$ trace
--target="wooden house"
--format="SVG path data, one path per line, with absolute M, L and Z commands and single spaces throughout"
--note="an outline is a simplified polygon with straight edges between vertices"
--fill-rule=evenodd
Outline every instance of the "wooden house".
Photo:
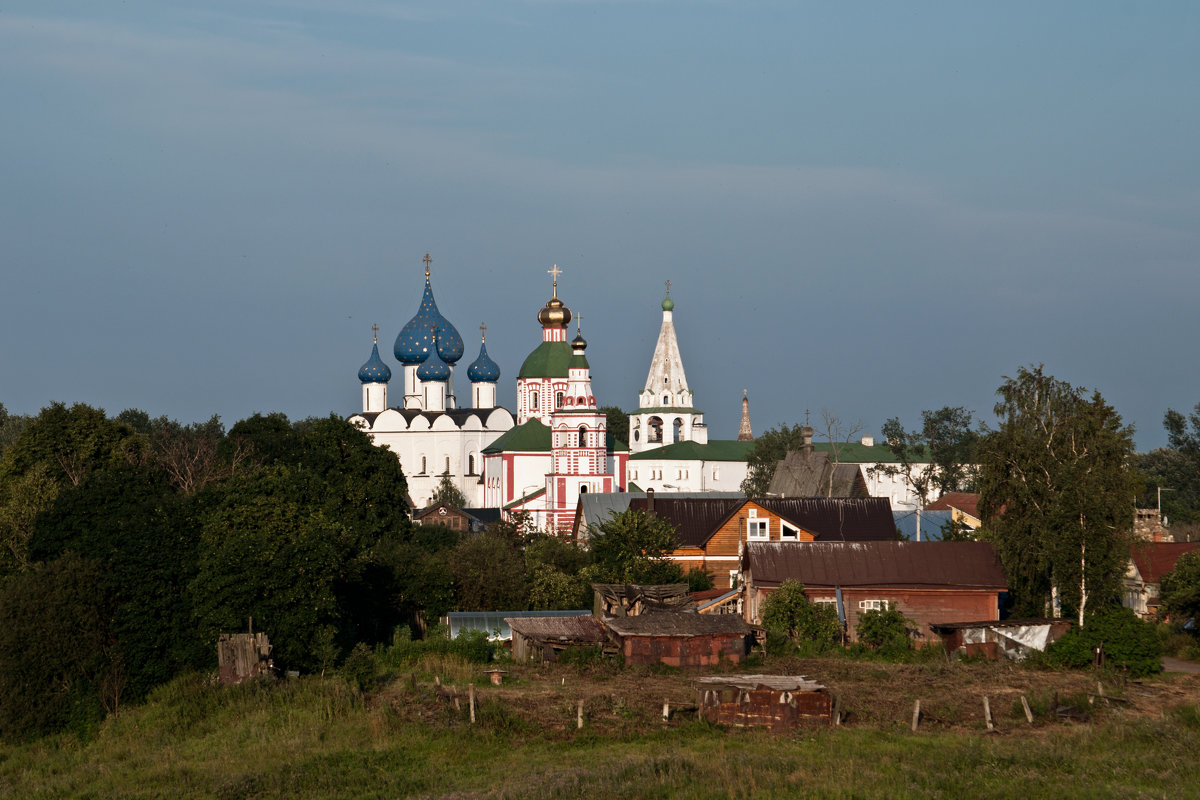
M 896 529 L 889 501 L 885 498 L 835 498 L 813 497 L 791 498 L 674 498 L 649 494 L 644 498 L 631 499 L 630 508 L 659 516 L 675 526 L 679 545 L 670 555 L 684 570 L 701 569 L 709 573 L 718 587 L 736 588 L 743 548 L 749 542 L 874 541 L 896 539 Z
M 1007 590 L 1007 580 L 992 545 L 984 542 L 907 542 L 895 541 L 829 542 L 816 541 L 800 545 L 776 542 L 749 542 L 742 558 L 742 576 L 745 583 L 744 616 L 747 621 L 759 625 L 764 600 L 787 579 L 801 582 L 810 601 L 838 606 L 851 642 L 856 639 L 856 629 L 860 616 L 868 610 L 897 609 L 915 625 L 912 634 L 918 642 L 930 642 L 930 625 L 967 620 L 999 620 L 999 595 Z
M 1131 546 L 1131 555 L 1123 582 L 1122 604 L 1134 611 L 1140 617 L 1146 619 L 1157 619 L 1160 601 L 1161 580 L 1164 575 L 1173 571 L 1180 556 L 1200 548 L 1200 542 L 1170 542 L 1136 541 Z
M 658 611 L 634 616 L 607 618 L 603 620 L 611 641 L 616 644 L 626 663 L 632 665 L 662 664 L 677 667 L 700 667 L 715 666 L 723 662 L 738 664 L 749 651 L 753 629 L 741 618 L 735 615 L 703 615 L 693 612 Z

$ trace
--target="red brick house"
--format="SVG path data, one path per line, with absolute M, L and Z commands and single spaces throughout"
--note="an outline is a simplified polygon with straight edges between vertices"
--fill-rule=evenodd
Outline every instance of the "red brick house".
M 873 541 L 897 539 L 895 523 L 888 498 L 830 498 L 816 497 L 794 498 L 659 498 L 649 495 L 631 500 L 629 508 L 658 516 L 675 525 L 679 546 L 668 556 L 686 570 L 703 569 L 713 577 L 715 586 L 735 588 L 743 549 L 747 542 Z
M 872 609 L 895 608 L 915 624 L 914 637 L 918 643 L 932 641 L 929 625 L 969 620 L 999 620 L 999 595 L 1007 590 L 1007 580 L 990 542 L 904 542 L 900 541 L 826 542 L 817 541 L 805 544 L 748 542 L 741 562 L 745 591 L 743 614 L 748 623 L 759 624 L 762 605 L 768 595 L 788 579 L 801 582 L 810 601 L 837 605 L 837 590 L 841 590 L 847 632 L 853 642 L 860 614 Z

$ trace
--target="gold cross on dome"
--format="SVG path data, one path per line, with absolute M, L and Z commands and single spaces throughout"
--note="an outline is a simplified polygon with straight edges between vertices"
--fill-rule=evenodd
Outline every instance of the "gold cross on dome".
M 425 265 L 425 272 L 427 279 L 430 275 L 430 267 L 432 260 L 430 255 L 428 251 L 427 251 L 423 259 L 422 259 Z
M 668 296 L 669 294 L 671 285 L 671 281 L 669 280 L 668 280 L 664 282 L 666 283 L 665 284 Z
M 553 282 L 554 296 L 556 296 L 557 284 L 557 277 L 562 274 L 563 271 L 557 267 L 557 264 L 555 264 L 552 269 L 547 271 L 547 272 L 553 276 Z
M 377 343 L 377 334 L 380 327 L 376 324 L 372 324 L 373 338 L 373 343 Z
M 480 328 L 481 334 L 481 342 L 486 342 L 486 330 L 487 328 L 486 323 L 481 322 Z

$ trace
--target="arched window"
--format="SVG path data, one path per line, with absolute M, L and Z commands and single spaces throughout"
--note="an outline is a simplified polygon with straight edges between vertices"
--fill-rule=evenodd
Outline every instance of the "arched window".
M 585 485 L 581 485 L 579 490 L 580 494 L 583 494 L 588 492 L 588 486 Z
M 564 396 L 564 392 L 556 392 L 556 408 L 563 408 Z
M 450 457 L 446 455 L 444 461 L 445 465 L 444 474 L 450 474 Z
M 583 406 L 587 404 L 586 398 L 582 396 L 578 398 L 578 405 Z
M 668 395 L 664 395 L 663 398 L 663 405 L 665 406 L 669 406 L 670 404 L 670 396 Z
M 420 474 L 426 474 L 427 470 L 427 461 L 426 456 L 422 455 L 420 459 L 421 468 L 420 469 Z
M 587 447 L 586 434 L 587 430 L 585 426 L 581 426 L 578 430 L 578 447 Z
M 468 455 L 468 474 L 472 475 L 476 474 L 475 471 L 475 455 L 472 453 Z
M 681 418 L 676 418 L 673 423 L 673 442 L 677 442 L 681 441 L 683 422 Z
M 648 438 L 648 442 L 653 443 L 660 443 L 663 441 L 662 436 L 663 421 L 657 417 L 651 417 L 648 422 L 649 431 Z
M 534 390 L 531 394 L 531 406 L 532 410 L 538 410 L 538 392 Z

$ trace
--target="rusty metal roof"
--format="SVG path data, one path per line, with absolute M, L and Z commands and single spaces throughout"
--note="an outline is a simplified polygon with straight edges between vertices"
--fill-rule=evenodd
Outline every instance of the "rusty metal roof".
M 1133 562 L 1142 580 L 1148 583 L 1160 582 L 1162 576 L 1174 570 L 1178 559 L 1183 555 L 1200 548 L 1200 542 L 1150 542 L 1141 541 L 1133 543 L 1131 554 Z
M 740 616 L 730 614 L 712 615 L 703 615 L 695 613 L 653 612 L 637 616 L 605 618 L 604 623 L 610 631 L 620 636 L 648 636 L 685 637 L 728 634 L 747 635 L 753 630 Z
M 721 675 L 700 677 L 693 679 L 693 686 L 698 689 L 715 688 L 730 688 L 752 690 L 764 687 L 776 691 L 815 691 L 825 689 L 825 686 L 802 675 L 778 675 L 747 674 L 743 675 Z
M 526 637 L 545 641 L 551 640 L 604 643 L 607 639 L 604 627 L 590 614 L 575 616 L 517 617 L 505 619 L 513 631 Z
M 819 541 L 855 541 L 894 540 L 897 534 L 889 500 L 885 498 L 848 498 L 798 497 L 794 498 L 760 498 L 752 501 L 798 527 L 815 534 Z M 680 546 L 702 547 L 714 533 L 750 501 L 743 499 L 703 499 L 697 498 L 677 499 L 658 497 L 653 500 L 654 514 L 676 525 Z M 649 498 L 634 498 L 629 508 L 648 511 Z
M 872 541 L 868 542 L 799 542 L 747 543 L 741 566 L 756 586 L 773 587 L 788 579 L 797 580 L 809 587 L 901 586 L 919 588 L 975 588 L 1001 591 L 1007 588 L 1007 581 L 999 560 L 991 544 L 986 542 L 935 542 Z

